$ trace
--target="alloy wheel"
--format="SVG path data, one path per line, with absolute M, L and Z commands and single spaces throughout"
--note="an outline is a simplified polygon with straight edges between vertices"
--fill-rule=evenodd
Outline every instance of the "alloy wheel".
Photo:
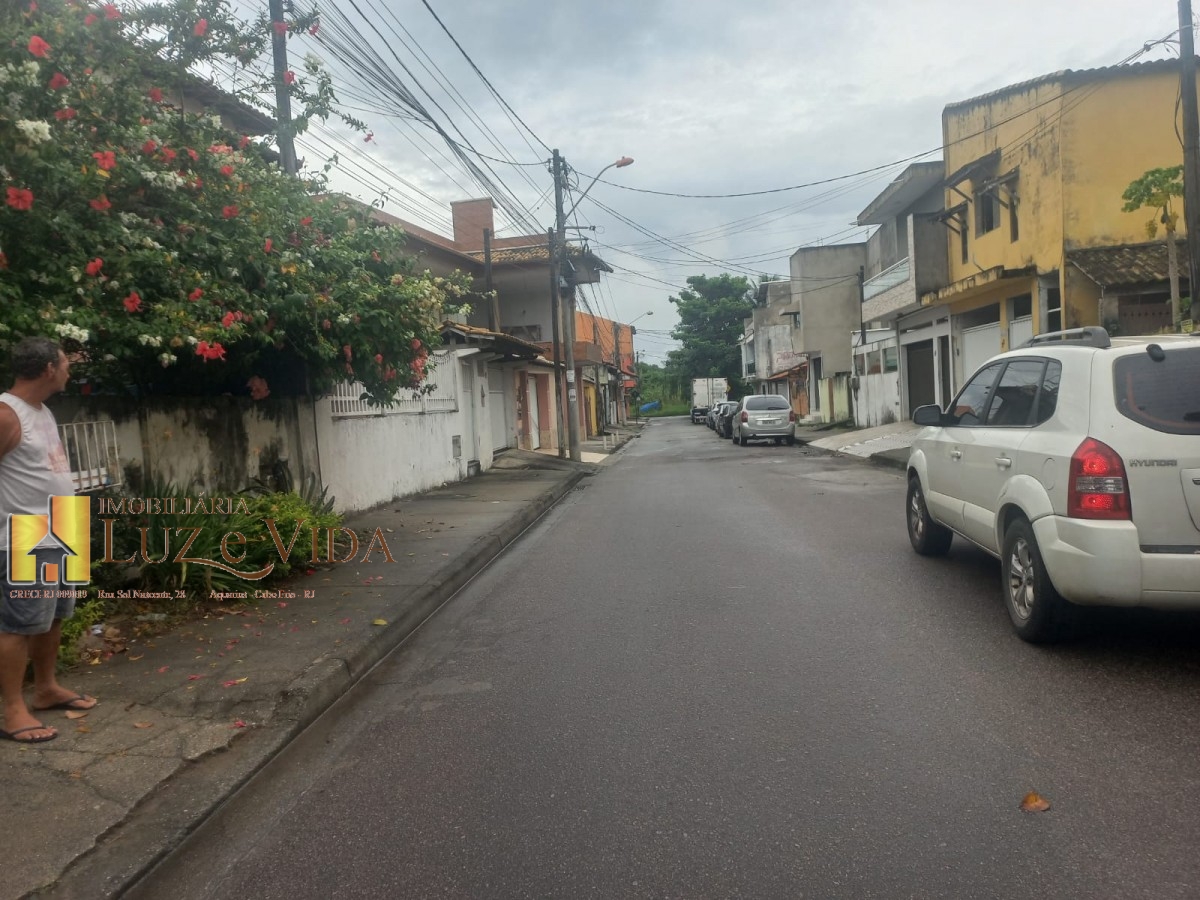
M 1008 582 L 1011 605 L 1016 615 L 1023 619 L 1029 619 L 1036 601 L 1034 566 L 1031 549 L 1024 537 L 1016 539 L 1008 560 L 1009 572 Z

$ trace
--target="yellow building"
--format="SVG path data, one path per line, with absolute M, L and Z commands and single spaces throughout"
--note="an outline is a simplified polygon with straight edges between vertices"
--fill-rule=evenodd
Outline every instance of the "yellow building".
M 1152 168 L 1182 165 L 1182 148 L 1177 133 L 1178 60 L 1166 60 L 1128 66 L 1055 73 L 945 107 L 942 119 L 946 159 L 945 210 L 940 217 L 947 230 L 949 281 L 944 287 L 921 295 L 922 306 L 948 309 L 954 344 L 954 375 L 959 385 L 987 358 L 1044 331 L 1098 324 L 1127 333 L 1145 333 L 1170 324 L 1163 241 L 1150 242 L 1145 228 L 1154 211 L 1122 212 L 1122 194 L 1130 183 Z M 1187 256 L 1181 251 L 1180 266 L 1186 280 Z

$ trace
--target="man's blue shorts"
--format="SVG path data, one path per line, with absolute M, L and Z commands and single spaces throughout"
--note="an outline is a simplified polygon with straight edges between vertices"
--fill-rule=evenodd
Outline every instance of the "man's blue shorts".
M 64 562 L 62 549 L 47 548 L 34 550 L 40 580 L 45 562 L 59 565 L 60 581 L 55 583 L 40 582 L 33 585 L 13 585 L 8 582 L 8 553 L 0 550 L 0 632 L 25 635 L 35 635 L 49 632 L 55 619 L 67 619 L 73 615 L 75 604 L 74 593 L 84 587 L 61 584 L 61 578 Z

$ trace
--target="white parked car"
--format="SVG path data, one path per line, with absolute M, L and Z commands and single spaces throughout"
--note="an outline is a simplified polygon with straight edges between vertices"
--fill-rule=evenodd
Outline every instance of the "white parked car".
M 1064 637 L 1080 605 L 1144 606 L 1168 609 L 1200 608 L 1200 337 L 1168 335 L 1111 339 L 1100 327 L 1037 336 L 1021 348 L 993 358 L 971 377 L 945 413 L 935 405 L 917 408 L 912 421 L 927 426 L 914 442 L 908 464 L 907 524 L 914 551 L 929 556 L 945 554 L 957 534 L 1001 559 L 1004 598 L 1017 635 L 1034 643 Z

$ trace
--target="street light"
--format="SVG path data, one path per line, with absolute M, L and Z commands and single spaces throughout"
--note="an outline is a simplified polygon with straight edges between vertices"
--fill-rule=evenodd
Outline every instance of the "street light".
M 552 171 L 554 179 L 556 200 L 556 243 L 553 263 L 555 292 L 552 301 L 557 299 L 559 279 L 567 253 L 566 238 L 566 220 L 597 182 L 602 174 L 612 168 L 622 168 L 630 165 L 635 161 L 630 157 L 624 156 L 600 170 L 568 211 L 564 212 L 563 203 L 567 167 L 558 150 L 554 149 L 552 153 Z M 567 425 L 569 454 L 573 461 L 581 461 L 578 408 L 578 397 L 575 380 L 574 344 L 575 334 L 575 293 L 573 283 L 568 286 L 566 320 L 563 324 L 567 393 L 568 421 Z M 556 309 L 560 306 L 555 302 Z
M 644 317 L 653 315 L 653 311 L 647 311 L 634 319 L 630 322 L 625 324 L 631 326 Z

